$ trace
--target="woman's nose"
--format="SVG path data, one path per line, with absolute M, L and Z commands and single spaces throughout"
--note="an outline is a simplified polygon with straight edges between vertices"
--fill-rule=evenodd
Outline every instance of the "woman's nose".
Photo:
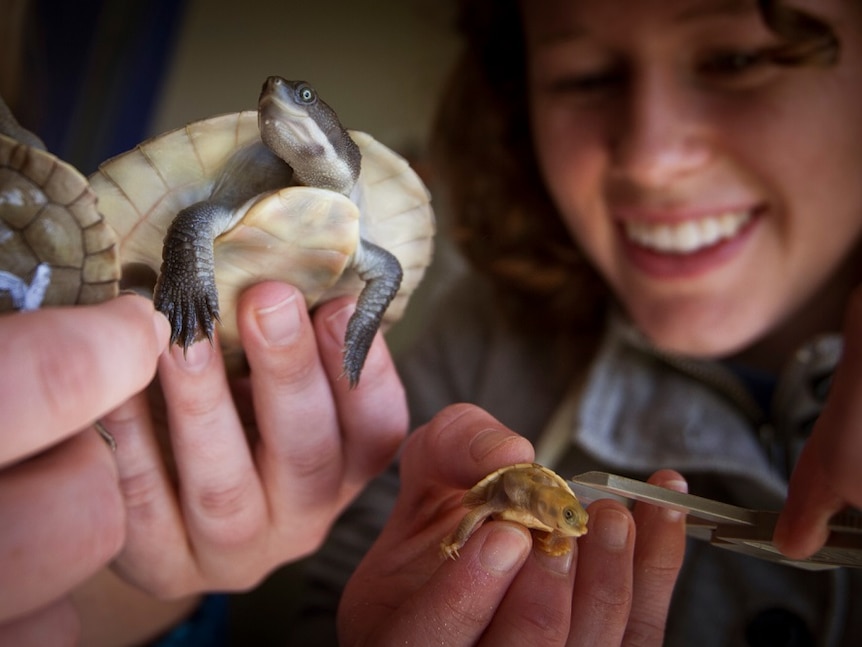
M 626 98 L 622 99 L 618 108 L 611 153 L 614 171 L 628 181 L 646 188 L 662 187 L 704 167 L 712 157 L 707 119 L 696 89 L 674 79 L 672 75 L 661 71 L 643 73 L 633 78 Z

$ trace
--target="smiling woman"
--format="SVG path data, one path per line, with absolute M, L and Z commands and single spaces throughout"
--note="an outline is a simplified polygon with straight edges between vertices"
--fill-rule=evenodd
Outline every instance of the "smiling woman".
M 590 7 L 590 3 L 568 4 L 566 11 L 549 4 L 525 14 L 528 108 L 536 156 L 546 187 L 570 234 L 642 332 L 664 349 L 706 356 L 728 355 L 762 340 L 788 316 L 817 300 L 823 286 L 855 247 L 862 224 L 856 210 L 862 200 L 855 168 L 862 132 L 852 117 L 862 106 L 862 91 L 845 77 L 861 61 L 853 40 L 839 60 L 830 39 L 824 22 L 785 7 L 768 11 L 774 23 L 795 37 L 791 42 L 771 29 L 753 4 L 646 3 L 628 11 L 638 22 L 616 20 L 623 2 Z M 822 329 L 839 323 L 844 302 L 819 302 Z M 818 122 L 818 138 L 799 137 L 799 124 Z M 801 329 L 798 336 L 784 340 L 787 352 L 814 331 Z M 548 40 L 563 24 L 571 37 Z M 808 163 L 831 158 L 837 163 L 812 168 Z M 819 212 L 827 212 L 831 226 L 824 228 Z
M 536 153 L 530 137 L 526 86 L 530 78 L 551 73 L 546 58 L 535 63 L 541 69 L 528 75 L 518 2 L 481 2 L 463 3 L 462 28 L 470 42 L 446 92 L 450 99 L 442 104 L 435 140 L 438 172 L 442 175 L 455 208 L 455 234 L 468 257 L 489 274 L 507 300 L 515 300 L 514 318 L 529 311 L 531 324 L 539 316 L 546 326 L 592 321 L 596 306 L 607 294 L 593 267 L 584 262 L 582 251 L 566 232 L 533 162 Z M 739 30 L 740 20 L 755 22 L 759 11 L 772 31 L 759 27 L 770 43 L 756 52 L 727 43 L 698 64 L 702 75 L 727 82 L 770 66 L 833 65 L 840 50 L 834 31 L 824 19 L 783 3 L 766 1 L 757 6 L 754 2 L 664 3 L 692 19 L 737 20 L 732 26 Z M 607 69 L 567 79 L 570 91 L 595 94 L 612 82 L 623 83 L 624 61 L 617 61 L 610 77 Z M 582 7 L 581 12 L 589 16 L 595 3 L 539 3 L 532 15 L 551 14 L 544 24 L 559 38 L 561 33 L 572 34 L 573 25 L 560 17 L 575 10 L 557 11 L 562 7 Z M 594 18 L 605 25 L 632 24 L 627 3 L 608 3 L 604 18 Z M 569 65 L 588 66 L 592 55 L 582 47 L 565 59 Z M 646 223 L 624 223 L 639 238 L 650 236 Z M 520 308 L 523 299 L 557 307 Z M 624 10 L 630 18 L 618 22 L 611 13 Z M 534 117 L 534 130 L 547 121 Z M 641 3 L 648 14 L 655 3 Z M 554 126 L 548 126 L 553 138 L 560 135 Z M 657 236 L 667 240 L 668 227 Z M 746 214 L 737 220 L 748 220 L 751 214 Z

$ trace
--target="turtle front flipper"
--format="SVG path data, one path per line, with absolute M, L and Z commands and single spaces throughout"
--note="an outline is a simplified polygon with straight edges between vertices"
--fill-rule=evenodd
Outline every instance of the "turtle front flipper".
M 154 306 L 169 319 L 171 327 L 171 343 L 177 343 L 186 350 L 195 341 L 205 336 L 212 342 L 216 323 L 219 319 L 218 296 L 215 279 L 213 246 L 215 237 L 224 231 L 232 216 L 229 210 L 209 202 L 199 202 L 179 212 L 169 228 L 165 237 L 162 256 L 163 260 L 154 293 Z
M 369 350 L 387 308 L 399 290 L 403 275 L 402 267 L 394 255 L 380 247 L 360 238 L 353 267 L 365 284 L 358 298 L 355 312 L 349 320 L 345 336 L 345 344 L 343 358 L 343 367 L 351 388 L 356 387 Z

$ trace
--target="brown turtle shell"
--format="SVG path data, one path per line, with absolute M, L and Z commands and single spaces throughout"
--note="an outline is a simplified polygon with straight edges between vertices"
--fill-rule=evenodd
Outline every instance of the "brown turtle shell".
M 67 305 L 95 303 L 117 296 L 120 272 L 115 234 L 97 209 L 95 194 L 82 174 L 49 152 L 19 142 L 5 135 L 0 135 L 0 269 L 28 282 L 39 264 L 47 264 L 51 271 L 50 282 L 42 305 Z M 0 292 L 0 311 L 14 309 L 11 300 L 7 294 Z

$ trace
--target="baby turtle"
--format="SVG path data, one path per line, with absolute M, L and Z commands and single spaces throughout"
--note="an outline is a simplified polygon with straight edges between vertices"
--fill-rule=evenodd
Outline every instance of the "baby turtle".
M 85 177 L 74 168 L 47 151 L 39 138 L 19 125 L 4 101 L 0 97 L 0 311 L 35 309 L 43 305 L 69 305 L 95 303 L 115 296 L 118 292 L 120 272 L 115 235 L 96 208 L 96 198 Z
M 265 279 L 288 281 L 302 289 L 309 307 L 344 294 L 360 295 L 346 334 L 343 365 L 351 386 L 355 385 L 377 328 L 396 322 L 431 259 L 434 221 L 429 192 L 406 161 L 365 133 L 345 130 L 332 110 L 308 83 L 272 76 L 264 82 L 256 112 L 235 113 L 203 120 L 147 141 L 106 163 L 91 178 L 101 209 L 118 234 L 125 281 L 128 268 L 141 263 L 159 276 L 154 287 L 154 303 L 171 321 L 172 341 L 185 347 L 204 336 L 212 340 L 216 321 L 221 321 L 220 339 L 228 354 L 239 346 L 234 311 L 241 290 Z
M 579 537 L 587 532 L 588 515 L 565 480 L 551 470 L 536 463 L 522 463 L 501 468 L 485 477 L 464 495 L 461 503 L 470 510 L 462 520 L 455 531 L 441 543 L 441 553 L 448 558 L 457 558 L 460 549 L 487 518 L 513 521 L 533 530 L 540 550 L 548 555 L 557 556 L 567 554 L 571 549 L 570 537 Z

